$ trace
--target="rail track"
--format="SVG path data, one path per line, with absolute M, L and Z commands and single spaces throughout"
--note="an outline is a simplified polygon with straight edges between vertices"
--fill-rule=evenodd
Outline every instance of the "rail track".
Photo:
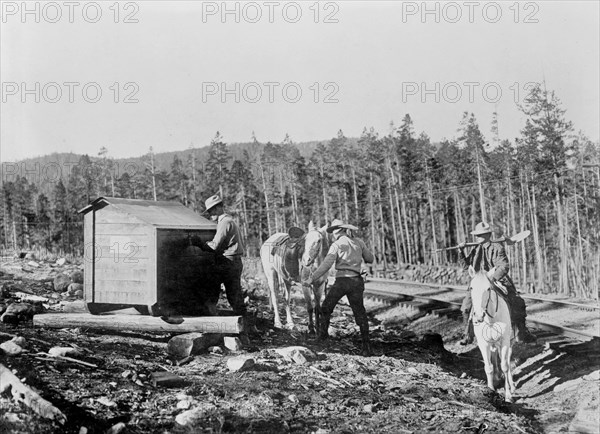
M 589 341 L 595 339 L 600 339 L 600 305 L 576 303 L 570 301 L 556 300 L 522 294 L 527 303 L 528 315 L 528 325 L 537 337 L 547 342 L 556 342 Z M 403 305 L 419 311 L 424 315 L 430 313 L 457 319 L 461 317 L 460 306 L 467 287 L 448 285 L 394 280 L 378 278 L 369 278 L 365 286 L 365 296 L 389 305 Z M 561 317 L 566 320 L 561 322 L 547 321 L 548 317 Z

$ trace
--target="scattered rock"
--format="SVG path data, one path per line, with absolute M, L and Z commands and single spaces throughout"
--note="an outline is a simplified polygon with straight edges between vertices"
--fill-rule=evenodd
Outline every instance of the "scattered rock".
M 82 300 L 76 300 L 71 302 L 67 301 L 61 301 L 62 311 L 66 313 L 87 312 L 87 309 L 84 301 Z
M 32 267 L 36 268 L 40 267 L 40 264 L 34 261 L 30 261 L 26 264 Z
M 12 341 L 7 341 L 0 344 L 0 348 L 4 353 L 5 354 L 9 356 L 15 356 L 23 352 L 23 348 L 11 340 Z
M 234 357 L 227 360 L 227 368 L 232 372 L 239 372 L 249 370 L 255 365 L 255 360 L 252 358 L 241 356 L 237 357 Z
M 208 417 L 215 412 L 216 412 L 217 408 L 212 404 L 205 404 L 183 412 L 176 416 L 175 420 L 179 425 L 192 427 Z
M 180 359 L 197 354 L 210 347 L 219 344 L 222 339 L 222 335 L 217 333 L 200 333 L 197 332 L 193 333 L 188 333 L 176 336 L 169 340 L 167 348 L 168 353 Z
M 126 370 L 122 372 L 121 375 L 122 378 L 128 378 L 132 373 L 132 371 L 130 370 Z
M 28 303 L 11 303 L 6 309 L 0 318 L 3 323 L 13 324 L 17 324 L 21 321 L 31 320 L 34 314 L 37 313 L 34 306 Z
M 67 290 L 69 296 L 74 296 L 77 291 L 81 291 L 82 294 L 83 292 L 83 284 L 79 283 L 72 283 L 68 285 Z
M 82 271 L 78 270 L 75 271 L 70 274 L 70 277 L 73 283 L 78 284 L 83 284 L 84 282 L 84 276 Z
M 25 348 L 26 344 L 26 341 L 24 337 L 20 336 L 17 336 L 10 340 L 13 342 L 23 348 Z
M 57 275 L 54 279 L 53 283 L 55 291 L 60 292 L 62 292 L 66 291 L 69 286 L 72 282 L 71 277 L 63 273 Z
M 237 352 L 242 350 L 243 346 L 239 338 L 235 337 L 228 336 L 224 337 L 224 346 L 229 350 L 233 352 Z
M 374 408 L 373 404 L 367 404 L 363 406 L 363 411 L 367 413 L 372 413 L 374 409 Z
M 55 357 L 68 357 L 75 356 L 80 354 L 80 351 L 74 348 L 70 347 L 54 347 L 47 351 L 49 355 Z
M 208 351 L 213 354 L 222 355 L 223 353 L 223 349 L 219 346 L 212 346 L 208 348 Z
M 111 427 L 106 433 L 107 434 L 118 434 L 122 432 L 125 429 L 126 425 L 124 422 L 119 422 Z
M 152 383 L 154 387 L 177 387 L 181 386 L 185 384 L 185 380 L 181 377 L 175 374 L 169 372 L 163 371 L 153 372 L 151 376 Z M 136 384 L 140 380 L 135 380 Z
M 288 347 L 275 349 L 275 351 L 286 359 L 287 361 L 292 362 L 292 361 L 298 364 L 303 364 L 312 361 L 317 360 L 317 355 L 311 350 L 305 347 L 301 346 L 292 346 Z
M 192 401 L 188 400 L 182 400 L 178 402 L 176 406 L 178 409 L 185 410 L 189 409 L 191 407 Z
M 108 398 L 104 396 L 101 397 L 96 399 L 97 402 L 108 407 L 115 407 L 116 405 L 116 403 L 112 401 Z
M 66 259 L 64 258 L 59 258 L 58 260 L 57 258 L 56 265 L 61 266 L 65 264 L 66 263 Z

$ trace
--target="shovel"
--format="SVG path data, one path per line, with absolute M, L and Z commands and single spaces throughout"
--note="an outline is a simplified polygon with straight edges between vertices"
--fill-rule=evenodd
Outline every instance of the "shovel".
M 530 234 L 530 230 L 525 230 L 508 238 L 504 237 L 494 240 L 490 240 L 490 242 L 495 243 L 504 243 L 507 245 L 511 246 L 518 242 L 520 242 L 527 238 Z M 449 250 L 457 249 L 460 247 L 458 246 L 446 247 L 448 248 L 437 249 L 436 252 L 441 252 Z M 480 245 L 476 242 L 472 242 L 470 243 L 465 243 L 465 247 Z

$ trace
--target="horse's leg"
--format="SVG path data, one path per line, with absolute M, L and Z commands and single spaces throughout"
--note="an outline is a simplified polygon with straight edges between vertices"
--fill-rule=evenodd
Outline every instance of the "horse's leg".
M 305 300 L 307 306 L 308 318 L 308 328 L 309 334 L 314 335 L 315 331 L 313 319 L 313 305 L 312 301 L 311 292 L 309 288 L 303 285 L 302 289 Z
M 501 351 L 502 352 L 501 361 L 502 366 L 501 366 L 505 379 L 505 402 L 513 402 L 512 394 L 515 392 L 515 387 L 512 376 L 512 371 L 510 363 L 512 352 L 512 350 L 509 339 L 508 342 L 504 342 Z
M 314 305 L 316 329 L 320 330 L 322 318 L 321 317 L 321 302 L 326 281 L 317 285 L 313 285 Z
M 482 332 L 482 326 L 475 327 L 475 332 L 477 343 L 483 358 L 484 363 L 484 367 L 487 379 L 488 387 L 495 391 L 493 380 L 493 372 L 494 370 L 491 358 L 491 344 L 483 337 Z
M 273 268 L 270 272 L 265 271 L 266 278 L 270 293 L 270 298 L 272 307 L 274 314 L 274 328 L 282 328 L 282 325 L 278 309 L 277 293 L 279 289 L 279 280 L 276 272 Z
M 292 316 L 291 307 L 291 293 L 292 291 L 291 284 L 287 282 L 283 282 L 283 286 L 285 289 L 285 298 L 286 320 L 286 328 L 292 330 L 296 327 L 295 326 Z

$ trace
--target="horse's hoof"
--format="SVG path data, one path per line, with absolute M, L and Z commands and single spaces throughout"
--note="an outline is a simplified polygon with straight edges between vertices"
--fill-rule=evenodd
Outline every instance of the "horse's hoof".
M 275 322 L 274 324 L 274 328 L 279 329 L 283 329 L 283 327 L 282 323 L 278 322 Z
M 295 324 L 289 324 L 289 323 L 285 325 L 285 328 L 288 330 L 292 331 L 296 330 L 296 328 Z
M 309 329 L 308 332 L 309 335 L 311 336 L 315 336 L 316 334 L 316 332 L 314 328 L 313 329 Z
M 505 397 L 505 402 L 508 403 L 512 403 L 510 404 L 514 403 L 514 401 L 512 397 Z

